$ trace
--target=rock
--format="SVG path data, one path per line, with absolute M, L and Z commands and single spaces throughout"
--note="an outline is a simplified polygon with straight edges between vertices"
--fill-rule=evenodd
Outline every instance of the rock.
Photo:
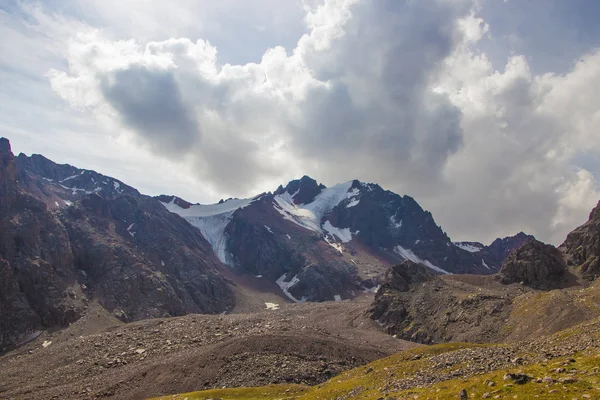
M 462 389 L 459 393 L 458 395 L 458 399 L 461 400 L 468 400 L 468 395 L 466 389 Z
M 577 382 L 577 380 L 575 377 L 571 376 L 567 377 L 561 378 L 557 381 L 560 383 L 565 384 L 571 384 Z
M 582 277 L 588 280 L 594 280 L 600 277 L 600 201 L 597 206 L 592 210 L 586 223 L 569 233 L 565 241 L 558 248 L 566 255 L 568 267 L 576 267 L 580 270 Z
M 498 278 L 503 284 L 520 283 L 535 289 L 548 290 L 559 288 L 562 284 L 566 270 L 566 266 L 563 260 L 561 252 L 553 246 L 545 244 L 536 240 L 530 240 L 508 257 L 498 274 Z
M 533 378 L 532 376 L 520 373 L 508 373 L 504 375 L 504 381 L 511 381 L 515 383 L 520 385 L 525 384 L 532 380 Z

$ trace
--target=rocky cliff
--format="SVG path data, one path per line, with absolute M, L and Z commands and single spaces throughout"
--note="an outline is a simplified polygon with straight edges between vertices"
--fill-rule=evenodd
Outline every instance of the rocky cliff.
M 235 301 L 229 282 L 218 272 L 221 265 L 198 230 L 178 216 L 168 212 L 157 200 L 144 196 L 115 180 L 93 173 L 55 164 L 41 157 L 15 159 L 7 139 L 0 139 L 0 148 L 0 349 L 23 340 L 41 329 L 69 324 L 85 313 L 89 302 L 96 301 L 123 320 L 128 321 L 157 316 L 180 315 L 192 312 L 222 312 L 232 307 Z M 98 184 L 93 190 L 90 184 Z
M 578 269 L 583 277 L 588 280 L 594 280 L 600 277 L 600 203 L 592 210 L 587 222 L 570 233 L 559 248 L 565 255 L 569 266 Z

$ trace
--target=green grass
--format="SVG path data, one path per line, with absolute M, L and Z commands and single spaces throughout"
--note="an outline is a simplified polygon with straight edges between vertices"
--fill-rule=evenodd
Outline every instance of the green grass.
M 547 363 L 535 364 L 504 369 L 473 377 L 448 380 L 422 388 L 399 391 L 388 385 L 395 380 L 413 376 L 420 370 L 426 367 L 427 358 L 435 355 L 460 349 L 483 346 L 460 343 L 452 343 L 414 349 L 403 352 L 348 371 L 322 384 L 312 387 L 293 385 L 274 385 L 256 388 L 220 389 L 164 397 L 160 399 L 192 400 L 219 399 L 223 400 L 282 399 L 312 400 L 323 399 L 355 399 L 376 400 L 381 398 L 434 400 L 457 399 L 459 391 L 466 389 L 470 398 L 481 399 L 486 392 L 490 394 L 489 398 L 518 399 L 600 399 L 600 353 L 589 355 L 578 354 L 574 358 L 576 362 L 570 362 L 566 359 L 556 359 Z M 548 376 L 557 381 L 561 378 L 572 375 L 578 380 L 574 383 L 539 383 L 532 381 L 523 385 L 518 385 L 502 379 L 507 372 L 521 372 L 537 378 Z M 564 367 L 567 372 L 561 373 L 555 372 L 558 367 Z M 492 388 L 485 383 L 489 381 L 496 382 Z

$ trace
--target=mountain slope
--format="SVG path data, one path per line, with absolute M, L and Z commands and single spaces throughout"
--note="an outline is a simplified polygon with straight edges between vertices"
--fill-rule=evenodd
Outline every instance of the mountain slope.
M 594 280 L 600 277 L 600 202 L 592 211 L 587 222 L 570 233 L 559 248 L 566 256 L 568 265 L 577 268 L 585 279 Z
M 505 257 L 529 237 L 523 234 L 495 241 L 492 245 L 476 247 L 453 243 L 435 222 L 430 212 L 423 210 L 413 198 L 392 193 L 375 184 L 351 181 L 328 188 L 305 175 L 272 193 L 265 193 L 249 199 L 229 199 L 213 205 L 192 204 L 174 196 L 158 196 L 168 210 L 182 216 L 199 229 L 208 240 L 221 261 L 241 273 L 247 273 L 277 283 L 291 301 L 317 301 L 352 298 L 362 291 L 372 290 L 379 284 L 387 268 L 406 259 L 423 264 L 438 274 L 461 273 L 491 274 L 498 270 Z
M 170 213 L 155 199 L 141 195 L 135 190 L 112 179 L 93 173 L 55 164 L 43 158 L 33 157 L 33 162 L 16 162 L 7 139 L 0 139 L 0 274 L 2 278 L 0 296 L 0 350 L 38 333 L 41 329 L 68 325 L 85 314 L 90 301 L 96 301 L 123 320 L 128 321 L 158 316 L 181 315 L 192 312 L 216 313 L 230 309 L 236 304 L 231 285 L 220 273 L 221 264 L 214 255 L 210 246 L 198 231 L 177 215 Z

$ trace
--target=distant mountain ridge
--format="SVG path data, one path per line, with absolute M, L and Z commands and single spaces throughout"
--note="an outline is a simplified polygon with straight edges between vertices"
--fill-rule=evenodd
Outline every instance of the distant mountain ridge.
M 124 321 L 160 316 L 180 315 L 192 312 L 212 313 L 230 311 L 236 304 L 236 276 L 246 277 L 241 280 L 294 302 L 352 299 L 364 292 L 375 292 L 389 267 L 408 259 L 424 265 L 434 274 L 476 273 L 485 274 L 497 272 L 505 253 L 519 244 L 520 236 L 501 240 L 497 246 L 484 246 L 477 252 L 454 243 L 436 223 L 431 213 L 422 209 L 413 198 L 392 193 L 375 184 L 354 180 L 327 188 L 306 176 L 266 193 L 247 199 L 228 199 L 212 205 L 193 204 L 175 196 L 148 197 L 121 181 L 96 172 L 54 162 L 40 155 L 13 155 L 9 141 L 3 138 L 0 142 L 0 328 L 2 335 L 0 349 L 40 329 L 67 324 L 85 314 L 89 302 L 95 301 Z
M 379 185 L 355 180 L 339 184 L 328 188 L 307 176 L 276 188 L 273 193 L 264 193 L 248 199 L 231 199 L 212 205 L 193 204 L 174 196 L 161 196 L 157 197 L 169 210 L 183 217 L 200 230 L 210 243 L 221 261 L 236 270 L 276 282 L 292 301 L 317 301 L 353 298 L 358 292 L 372 290 L 381 280 L 387 268 L 404 260 L 421 263 L 436 273 L 464 273 L 491 274 L 497 272 L 505 258 L 532 236 L 521 233 L 514 236 L 495 240 L 489 247 L 473 242 L 453 243 L 435 222 L 431 213 L 422 209 L 413 198 L 384 190 Z

